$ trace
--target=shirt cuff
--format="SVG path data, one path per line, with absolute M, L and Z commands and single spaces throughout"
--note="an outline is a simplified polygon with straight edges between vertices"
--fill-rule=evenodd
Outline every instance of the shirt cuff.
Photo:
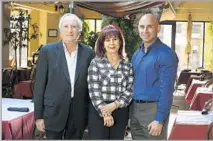
M 121 108 L 125 107 L 125 103 L 124 100 L 120 99 L 118 99 L 117 102 L 119 103 L 119 107 L 117 108 Z
M 98 105 L 96 109 L 101 117 L 104 117 L 102 115 L 101 108 L 107 104 L 104 103 L 102 103 Z

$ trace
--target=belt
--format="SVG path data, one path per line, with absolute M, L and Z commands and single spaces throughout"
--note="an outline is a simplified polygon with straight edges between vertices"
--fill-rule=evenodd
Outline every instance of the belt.
M 138 100 L 133 99 L 133 101 L 135 101 L 137 103 L 153 103 L 158 101 L 150 101 Z

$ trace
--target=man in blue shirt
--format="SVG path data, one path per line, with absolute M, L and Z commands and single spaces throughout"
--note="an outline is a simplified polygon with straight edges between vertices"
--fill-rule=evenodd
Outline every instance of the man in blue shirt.
M 132 138 L 137 140 L 146 139 L 167 139 L 167 129 L 170 111 L 173 99 L 174 84 L 176 77 L 178 63 L 178 59 L 176 53 L 169 47 L 160 41 L 157 35 L 160 30 L 159 20 L 152 14 L 146 14 L 142 16 L 139 22 L 138 28 L 141 39 L 142 38 L 143 42 L 138 50 L 133 54 L 132 60 L 134 75 L 133 98 L 133 103 L 130 111 L 131 121 L 130 123 Z

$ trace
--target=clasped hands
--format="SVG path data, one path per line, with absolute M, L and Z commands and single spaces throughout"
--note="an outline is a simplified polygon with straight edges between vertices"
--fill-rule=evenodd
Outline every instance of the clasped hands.
M 101 111 L 103 118 L 104 122 L 104 126 L 110 127 L 114 125 L 114 119 L 112 115 L 112 112 L 119 107 L 119 103 L 116 101 L 113 102 L 105 105 L 106 106 L 101 107 Z

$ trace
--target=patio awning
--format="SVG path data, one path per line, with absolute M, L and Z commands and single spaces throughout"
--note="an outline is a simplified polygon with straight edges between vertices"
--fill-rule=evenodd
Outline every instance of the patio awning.
M 75 5 L 81 7 L 92 10 L 96 11 L 102 14 L 114 17 L 125 17 L 123 16 L 139 13 L 146 9 L 159 5 L 159 6 L 164 4 L 166 2 L 162 2 L 145 1 L 141 2 L 75 2 Z

